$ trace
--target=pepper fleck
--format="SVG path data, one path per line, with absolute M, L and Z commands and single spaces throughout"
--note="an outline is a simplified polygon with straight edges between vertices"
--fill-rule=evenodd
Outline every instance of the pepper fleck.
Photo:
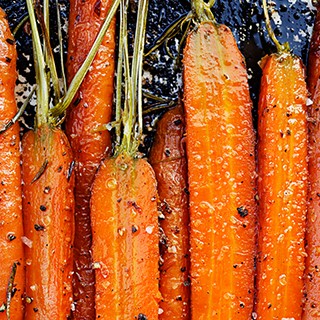
M 246 209 L 242 206 L 241 206 L 237 208 L 237 210 L 239 214 L 242 218 L 247 216 L 248 214 L 248 210 Z
M 134 233 L 138 231 L 138 227 L 134 225 L 132 225 L 132 233 Z
M 46 228 L 45 227 L 41 225 L 35 224 L 34 227 L 36 231 L 42 231 Z
M 81 102 L 82 98 L 80 96 L 76 98 L 73 104 L 75 106 L 76 106 Z
M 46 211 L 46 206 L 42 205 L 40 205 L 40 210 L 42 211 Z
M 8 43 L 11 45 L 14 45 L 15 41 L 13 39 L 7 38 L 6 41 Z
M 34 313 L 35 312 L 38 312 L 38 308 L 33 308 Z
M 138 315 L 138 320 L 148 320 L 147 316 L 141 313 Z
M 165 154 L 168 158 L 169 157 L 171 153 L 169 149 L 165 149 Z
M 13 233 L 8 233 L 7 238 L 9 241 L 12 241 L 17 238 L 16 237 Z

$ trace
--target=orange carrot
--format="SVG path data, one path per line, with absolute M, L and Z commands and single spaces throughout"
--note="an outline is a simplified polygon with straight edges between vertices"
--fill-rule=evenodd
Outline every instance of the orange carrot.
M 255 201 L 256 185 L 255 179 L 254 134 L 251 111 L 252 105 L 250 98 L 245 64 L 232 33 L 228 27 L 212 22 L 211 13 L 204 10 L 204 4 L 199 1 L 194 1 L 197 15 L 202 22 L 188 36 L 183 58 L 184 68 L 184 97 L 186 117 L 188 173 L 190 201 L 191 290 L 191 309 L 193 319 L 249 319 L 253 308 L 254 282 L 254 264 L 256 229 L 256 205 Z
M 150 154 L 149 159 L 155 172 L 158 183 L 158 189 L 162 212 L 164 216 L 159 222 L 164 234 L 165 240 L 160 249 L 163 261 L 160 266 L 160 291 L 163 298 L 160 304 L 160 312 L 159 319 L 189 319 L 190 314 L 189 309 L 190 290 L 188 274 L 189 274 L 189 234 L 188 230 L 189 218 L 187 187 L 187 168 L 185 150 L 183 141 L 184 129 L 184 118 L 182 108 L 183 107 L 179 106 L 167 112 L 161 119 L 158 124 L 154 142 Z
M 116 114 L 121 116 L 116 123 L 124 126 L 121 144 L 116 148 L 114 156 L 103 161 L 97 174 L 92 188 L 91 205 L 91 218 L 93 234 L 93 243 L 92 248 L 96 280 L 96 317 L 100 319 L 143 319 L 154 320 L 158 319 L 158 308 L 159 296 L 158 283 L 159 273 L 158 269 L 159 251 L 158 244 L 159 240 L 156 181 L 154 173 L 147 161 L 138 157 L 138 146 L 141 138 L 142 128 L 141 82 L 142 74 L 142 61 L 148 4 L 148 0 L 140 0 L 138 6 L 138 13 L 133 56 L 130 71 L 128 63 L 129 59 L 127 36 L 127 1 L 121 1 L 121 17 L 119 42 L 118 77 L 124 74 L 124 85 L 127 95 L 122 110 L 118 100 Z M 117 89 L 121 91 L 122 81 L 117 81 Z
M 97 55 L 74 101 L 66 122 L 66 131 L 74 153 L 76 164 L 75 168 L 76 176 L 76 183 L 75 194 L 76 204 L 75 221 L 76 225 L 74 259 L 75 257 L 74 292 L 75 310 L 74 319 L 94 319 L 94 273 L 92 269 L 91 245 L 92 239 L 90 221 L 90 210 L 89 206 L 90 196 L 90 189 L 94 176 L 101 161 L 110 150 L 111 146 L 110 134 L 107 130 L 99 131 L 100 126 L 109 122 L 111 120 L 114 73 L 115 24 L 113 20 L 101 45 Z M 93 0 L 83 2 L 82 0 L 71 0 L 70 5 L 68 58 L 68 80 L 71 81 L 87 55 L 111 4 L 110 0 L 97 1 Z
M 158 318 L 158 261 L 159 257 L 158 248 L 159 235 L 158 237 L 157 193 L 155 177 L 151 167 L 144 159 L 133 159 L 125 153 L 118 156 L 104 161 L 96 177 L 92 190 L 91 206 L 93 235 L 93 255 L 96 274 L 96 305 L 97 319 L 146 319 L 150 320 Z
M 25 310 L 24 320 L 36 319 L 40 320 L 51 319 L 67 319 L 71 315 L 72 292 L 72 278 L 73 260 L 72 249 L 74 234 L 74 198 L 73 194 L 74 182 L 72 171 L 73 166 L 72 151 L 66 136 L 61 129 L 54 127 L 54 119 L 49 116 L 49 106 L 50 98 L 49 91 L 50 77 L 53 82 L 54 63 L 49 71 L 44 67 L 50 63 L 50 44 L 46 42 L 43 47 L 40 39 L 32 0 L 27 0 L 27 4 L 32 33 L 37 85 L 37 104 L 35 128 L 24 135 L 22 141 L 23 216 L 24 222 L 25 266 L 26 271 Z
M 73 196 L 74 178 L 72 172 L 72 151 L 65 135 L 60 129 L 55 129 L 43 125 L 34 131 L 30 131 L 23 137 L 22 146 L 22 155 L 23 199 L 25 235 L 26 281 L 26 310 L 25 319 L 65 319 L 70 315 L 72 298 L 72 273 L 73 267 L 72 248 L 74 233 L 74 200 Z
M 320 73 L 320 58 L 319 54 L 320 36 L 320 10 L 318 9 L 309 52 L 308 75 L 308 86 L 313 104 L 308 110 L 310 119 L 308 124 L 309 132 L 309 193 L 308 197 L 309 201 L 307 221 L 306 248 L 307 253 L 305 278 L 306 298 L 303 316 L 303 320 L 318 319 L 320 315 L 320 258 L 319 254 L 320 240 L 319 222 L 320 216 L 320 205 L 319 201 L 320 191 L 320 172 L 319 168 L 320 150 L 320 134 L 319 121 L 320 113 L 319 109 L 320 103 L 320 85 L 319 81 Z
M 0 134 L 0 232 L 1 236 L 0 245 L 1 258 L 0 279 L 0 320 L 7 319 L 18 320 L 23 318 L 23 314 L 22 295 L 24 291 L 24 282 L 25 278 L 24 274 L 23 265 L 24 259 L 22 238 L 23 234 L 22 212 L 21 207 L 22 200 L 21 195 L 21 189 L 19 137 L 19 124 L 14 124 L 11 128 Z M 14 92 L 16 77 L 16 62 L 17 56 L 13 38 L 6 20 L 4 11 L 0 9 L 0 104 L 0 130 L 13 118 L 17 111 Z M 13 275 L 15 279 L 10 279 Z
M 261 64 L 263 71 L 258 109 L 258 173 L 259 217 L 259 243 L 257 265 L 257 297 L 255 309 L 259 319 L 301 319 L 302 311 L 304 261 L 305 257 L 304 239 L 305 233 L 307 183 L 307 128 L 306 111 L 307 91 L 303 64 L 299 58 L 289 53 L 289 49 L 278 43 L 270 27 L 269 32 L 274 39 L 279 52 L 264 58 Z
M 307 173 L 307 138 L 306 107 L 307 93 L 303 66 L 299 58 L 295 57 L 288 53 L 272 54 L 264 60 L 259 105 L 259 119 L 258 130 L 259 134 L 258 159 L 259 177 L 258 181 L 259 199 L 259 250 L 257 276 L 257 286 L 258 290 L 256 308 L 259 319 L 290 318 L 301 319 L 302 307 L 303 277 L 305 252 L 304 247 L 304 239 L 306 212 Z

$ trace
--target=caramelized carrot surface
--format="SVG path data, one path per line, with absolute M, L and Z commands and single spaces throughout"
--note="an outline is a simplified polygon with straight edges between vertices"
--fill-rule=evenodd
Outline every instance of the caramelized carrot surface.
M 67 319 L 71 312 L 72 294 L 72 272 L 73 268 L 72 249 L 74 234 L 74 199 L 73 195 L 74 179 L 72 172 L 72 154 L 70 146 L 64 133 L 58 129 L 52 129 L 48 125 L 44 125 L 34 131 L 27 132 L 22 141 L 22 163 L 24 224 L 25 234 L 24 241 L 25 245 L 26 291 L 25 296 L 26 308 L 25 319 Z
M 95 59 L 71 107 L 66 122 L 66 131 L 74 153 L 76 164 L 75 168 L 76 174 L 76 183 L 75 194 L 76 204 L 75 221 L 76 225 L 74 258 L 75 256 L 74 291 L 75 310 L 73 318 L 86 320 L 95 319 L 94 298 L 94 273 L 92 269 L 91 244 L 92 240 L 89 203 L 90 199 L 90 190 L 94 176 L 101 161 L 111 148 L 110 133 L 106 130 L 101 131 L 101 126 L 107 123 L 111 120 L 114 73 L 115 26 L 113 21 L 102 43 Z M 67 69 L 69 83 L 86 57 L 93 43 L 101 25 L 111 5 L 112 0 L 104 0 L 100 1 L 92 0 L 85 1 L 79 0 L 70 0 L 68 60 Z
M 187 186 L 187 167 L 185 149 L 183 140 L 185 125 L 184 117 L 182 107 L 180 106 L 165 113 L 158 123 L 154 142 L 150 153 L 149 160 L 155 172 L 158 184 L 159 199 L 161 204 L 162 217 L 160 223 L 163 233 L 160 250 L 162 260 L 160 266 L 160 290 L 162 297 L 160 304 L 159 319 L 189 319 L 190 314 L 189 309 L 190 305 L 189 266 L 189 216 Z
M 254 133 L 251 114 L 252 104 L 250 100 L 245 64 L 231 31 L 225 25 L 217 25 L 211 22 L 204 22 L 194 31 L 189 34 L 184 52 L 184 98 L 186 115 L 188 172 L 190 199 L 190 232 L 191 254 L 191 297 L 192 319 L 250 319 L 253 306 L 254 286 L 254 258 L 256 250 L 256 204 L 254 199 L 256 192 L 256 180 L 254 149 Z
M 306 212 L 307 180 L 307 131 L 306 108 L 307 93 L 305 81 L 304 69 L 300 59 L 285 52 L 266 57 L 262 62 L 263 71 L 258 112 L 258 164 L 259 224 L 259 243 L 257 265 L 257 291 L 256 312 L 259 319 L 301 319 L 302 312 L 303 280 L 305 254 L 304 243 Z
M 309 90 L 313 103 L 308 110 L 310 121 L 308 122 L 309 134 L 309 194 L 308 198 L 309 200 L 307 221 L 306 248 L 307 253 L 305 277 L 306 297 L 305 306 L 303 316 L 303 320 L 316 319 L 320 318 L 320 257 L 319 253 L 320 247 L 320 204 L 319 200 L 320 192 L 320 132 L 319 121 L 320 113 L 319 109 L 320 105 L 320 54 L 319 50 L 320 42 L 320 11 L 318 7 L 318 10 L 309 52 L 308 73 L 307 81 Z
M 97 175 L 92 189 L 91 208 L 93 235 L 93 255 L 96 278 L 96 317 L 100 319 L 144 319 L 153 320 L 158 319 L 158 303 L 160 299 L 158 288 L 159 273 L 158 268 L 159 253 L 158 244 L 159 239 L 158 228 L 157 198 L 156 181 L 151 167 L 144 159 L 133 159 L 125 154 L 121 154 L 115 158 L 108 159 L 103 162 Z
M 24 291 L 23 246 L 21 238 L 23 234 L 22 211 L 21 206 L 22 202 L 21 193 L 20 156 L 20 151 L 19 124 L 15 125 L 3 133 L 0 133 L 0 236 L 0 250 L 1 254 L 0 263 L 0 310 L 0 320 L 8 319 L 9 313 L 11 320 L 18 320 L 23 318 L 23 313 L 22 296 Z M 8 23 L 5 17 L 4 11 L 0 8 L 0 129 L 3 129 L 6 124 L 13 118 L 17 111 L 14 92 L 16 77 L 16 63 L 17 55 L 13 37 L 10 31 Z M 16 271 L 13 282 L 9 279 L 13 274 L 13 266 Z M 13 286 L 10 290 L 9 286 L 10 281 Z

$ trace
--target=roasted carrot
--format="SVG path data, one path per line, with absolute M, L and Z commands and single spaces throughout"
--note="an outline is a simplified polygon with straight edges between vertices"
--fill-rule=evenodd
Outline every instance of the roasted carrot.
M 202 1 L 194 1 L 193 4 L 200 23 L 188 36 L 183 58 L 184 70 L 184 103 L 186 115 L 186 138 L 190 200 L 191 293 L 191 307 L 192 319 L 249 319 L 253 308 L 254 284 L 254 258 L 256 250 L 256 181 L 254 146 L 254 133 L 251 114 L 252 104 L 250 98 L 245 63 L 230 29 L 212 21 L 211 13 Z
M 61 129 L 54 127 L 53 119 L 49 117 L 49 86 L 52 73 L 45 70 L 45 65 L 50 63 L 49 58 L 50 45 L 46 43 L 46 60 L 38 31 L 32 1 L 27 0 L 27 4 L 31 26 L 37 79 L 37 104 L 35 128 L 24 135 L 22 141 L 23 216 L 24 222 L 25 266 L 26 271 L 25 310 L 24 319 L 66 319 L 70 316 L 72 299 L 72 278 L 73 262 L 72 249 L 74 234 L 74 198 L 73 194 L 74 180 L 72 169 L 73 160 L 72 151 L 66 136 Z
M 20 149 L 19 126 L 16 122 L 11 128 L 0 134 L 0 234 L 1 234 L 0 247 L 1 257 L 0 262 L 0 319 L 9 319 L 18 320 L 23 318 L 23 312 L 22 295 L 24 291 L 24 272 L 23 265 L 24 261 L 23 246 L 21 238 L 23 236 L 21 184 L 20 165 Z M 13 37 L 10 31 L 9 26 L 4 11 L 0 8 L 0 99 L 1 103 L 0 110 L 0 129 L 3 129 L 9 121 L 13 118 L 17 111 L 14 91 L 16 78 L 16 63 L 17 55 Z M 12 283 L 13 287 L 9 287 L 10 279 L 15 268 L 16 270 Z
M 149 160 L 155 172 L 158 184 L 158 189 L 161 211 L 163 216 L 160 222 L 164 237 L 161 243 L 160 252 L 162 256 L 162 261 L 160 265 L 160 291 L 162 295 L 162 299 L 160 303 L 159 319 L 189 319 L 190 314 L 189 309 L 190 298 L 189 273 L 189 216 L 187 188 L 187 167 L 184 140 L 185 122 L 182 107 L 179 106 L 165 113 L 158 123 L 154 142 L 149 156 Z
M 146 160 L 133 158 L 124 153 L 114 158 L 110 158 L 104 161 L 98 173 L 93 186 L 91 203 L 93 236 L 93 254 L 96 277 L 96 305 L 97 319 L 158 319 L 158 279 L 159 275 L 158 268 L 159 253 L 158 252 L 157 199 L 156 180 L 151 167 Z
M 114 76 L 115 22 L 114 20 L 102 43 L 90 70 L 78 92 L 66 121 L 66 131 L 74 153 L 76 163 L 75 167 L 76 179 L 75 197 L 76 203 L 75 221 L 76 225 L 74 255 L 75 261 L 74 284 L 74 298 L 75 304 L 74 319 L 94 319 L 94 273 L 92 269 L 91 244 L 92 240 L 89 209 L 90 191 L 94 176 L 101 161 L 110 150 L 111 146 L 110 134 L 108 130 L 100 130 L 100 126 L 107 123 L 111 120 Z M 69 83 L 71 81 L 87 55 L 112 2 L 111 0 L 104 0 L 100 1 L 92 0 L 83 2 L 82 0 L 71 0 L 70 5 L 68 58 L 67 69 Z
M 289 52 L 289 48 L 278 43 L 270 27 L 269 32 L 277 46 L 278 52 L 264 58 L 261 65 L 263 71 L 258 108 L 258 176 L 259 214 L 259 227 L 257 269 L 257 298 L 255 306 L 255 310 L 259 319 L 301 319 L 302 312 L 303 282 L 305 255 L 304 240 L 305 232 L 307 185 L 307 123 L 306 108 L 307 94 L 304 67 L 300 59 Z M 268 16 L 265 2 L 266 18 Z
M 26 254 L 26 310 L 25 319 L 65 319 L 70 315 L 72 298 L 72 273 L 73 267 L 72 248 L 74 233 L 74 200 L 73 196 L 74 178 L 72 172 L 72 151 L 65 135 L 60 129 L 54 129 L 49 126 L 43 125 L 34 131 L 30 131 L 23 137 L 22 146 L 23 199 Z
M 320 113 L 319 109 L 320 103 L 320 85 L 319 81 L 320 75 L 320 58 L 319 54 L 320 38 L 320 11 L 318 6 L 317 14 L 309 51 L 308 74 L 307 81 L 310 94 L 313 102 L 308 111 L 310 121 L 308 122 L 309 134 L 309 183 L 307 225 L 306 241 L 307 245 L 306 248 L 307 254 L 305 276 L 305 281 L 306 297 L 303 318 L 305 320 L 320 318 L 320 258 L 319 254 L 320 240 L 319 224 L 320 214 L 320 205 L 319 201 L 320 191 L 320 172 L 319 168 L 320 154 L 320 134 L 319 121 Z
M 93 234 L 93 243 L 92 248 L 96 280 L 96 319 L 144 319 L 153 320 L 158 319 L 158 302 L 159 298 L 158 283 L 159 274 L 158 267 L 159 253 L 158 244 L 159 240 L 156 181 L 154 173 L 150 165 L 146 160 L 137 157 L 137 149 L 141 138 L 142 128 L 141 118 L 142 114 L 141 93 L 142 62 L 148 1 L 144 0 L 139 1 L 134 50 L 131 69 L 128 64 L 129 59 L 127 39 L 127 1 L 123 0 L 120 7 L 121 15 L 119 45 L 118 76 L 124 75 L 125 90 L 127 94 L 122 111 L 117 109 L 116 115 L 122 114 L 120 119 L 124 126 L 121 144 L 117 148 L 113 157 L 104 160 L 97 174 L 92 188 L 91 205 L 91 218 Z M 121 89 L 121 80 L 117 89 Z M 138 123 L 136 127 L 136 116 L 138 116 Z

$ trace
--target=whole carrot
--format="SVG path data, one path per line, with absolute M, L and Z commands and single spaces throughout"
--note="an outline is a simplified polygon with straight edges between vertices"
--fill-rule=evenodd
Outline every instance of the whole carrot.
M 158 267 L 159 254 L 158 250 L 157 193 L 155 176 L 151 167 L 145 159 L 135 159 L 124 153 L 115 158 L 105 159 L 96 177 L 92 190 L 91 206 L 92 214 L 93 242 L 93 254 L 96 277 L 96 313 L 97 319 L 158 319 L 158 280 L 159 276 Z
M 74 200 L 73 196 L 74 178 L 72 172 L 72 151 L 65 135 L 60 129 L 53 128 L 48 125 L 42 125 L 34 131 L 30 131 L 23 137 L 22 146 L 23 199 L 25 236 L 26 275 L 26 308 L 25 319 L 65 319 L 70 315 L 72 298 L 72 275 L 73 265 L 72 248 L 74 233 Z
M 75 197 L 76 203 L 75 221 L 76 225 L 74 255 L 75 261 L 74 284 L 74 298 L 75 304 L 74 319 L 94 319 L 94 273 L 92 269 L 91 244 L 92 240 L 89 203 L 90 199 L 90 190 L 94 176 L 101 161 L 110 150 L 111 146 L 110 134 L 108 130 L 101 131 L 101 126 L 111 121 L 114 74 L 115 25 L 113 20 L 101 45 L 98 53 L 74 101 L 66 121 L 66 131 L 74 153 L 76 163 L 75 167 L 76 179 Z M 104 0 L 100 1 L 92 0 L 84 2 L 80 0 L 73 0 L 70 2 L 69 35 L 67 73 L 69 82 L 71 81 L 87 55 L 112 2 L 111 0 Z
M 160 221 L 160 225 L 163 231 L 164 239 L 160 249 L 162 257 L 162 261 L 160 265 L 160 291 L 162 295 L 162 299 L 160 303 L 160 310 L 159 319 L 189 319 L 190 314 L 189 307 L 190 300 L 189 271 L 189 216 L 187 186 L 187 167 L 185 150 L 183 141 L 184 137 L 185 122 L 182 107 L 179 106 L 165 113 L 158 123 L 154 142 L 150 153 L 149 160 L 155 172 L 158 184 L 158 191 L 163 217 Z
M 188 36 L 183 58 L 184 70 L 184 103 L 186 115 L 188 174 L 190 201 L 191 290 L 191 301 L 192 319 L 249 319 L 253 308 L 254 284 L 254 258 L 256 250 L 256 204 L 254 198 L 256 194 L 254 144 L 254 133 L 251 114 L 252 104 L 250 99 L 246 70 L 243 58 L 230 29 L 214 22 L 207 4 L 202 1 L 193 1 L 193 5 L 199 21 L 198 25 Z
M 0 134 L 0 235 L 1 233 L 0 248 L 1 255 L 0 262 L 0 319 L 9 319 L 18 320 L 23 318 L 23 310 L 22 297 L 24 290 L 24 284 L 25 278 L 23 266 L 24 261 L 23 246 L 21 238 L 23 236 L 21 184 L 20 165 L 20 150 L 19 125 L 15 124 L 11 128 Z M 0 110 L 0 129 L 3 129 L 8 122 L 13 118 L 17 111 L 14 91 L 16 78 L 16 62 L 17 56 L 14 41 L 7 22 L 5 13 L 0 7 L 0 99 L 1 103 Z
M 319 52 L 320 40 L 320 11 L 318 6 L 317 14 L 309 51 L 308 74 L 307 80 L 309 90 L 313 103 L 308 110 L 310 121 L 308 122 L 309 134 L 309 190 L 308 199 L 309 199 L 307 220 L 306 247 L 307 256 L 306 261 L 305 280 L 306 298 L 303 316 L 303 320 L 316 319 L 320 318 L 320 277 L 319 273 L 320 263 L 320 258 L 318 253 L 320 244 L 319 222 L 320 216 L 320 205 L 319 201 L 320 191 L 320 172 L 319 168 L 320 150 L 320 137 L 319 122 L 320 88 L 319 84 L 320 70 L 319 66 L 320 62 Z
M 307 184 L 307 130 L 306 108 L 307 94 L 303 64 L 299 58 L 291 54 L 286 46 L 280 45 L 275 38 L 271 28 L 267 27 L 277 46 L 278 52 L 264 58 L 261 65 L 263 71 L 258 109 L 258 173 L 259 217 L 259 243 L 257 263 L 257 297 L 255 309 L 259 319 L 301 319 L 302 311 L 304 260 L 305 260 L 304 238 L 305 234 Z M 266 2 L 264 6 L 267 13 Z M 269 21 L 267 17 L 267 26 Z
M 93 235 L 93 244 L 92 248 L 96 280 L 96 319 L 143 319 L 154 320 L 158 319 L 158 303 L 159 299 L 158 282 L 159 274 L 158 267 L 159 253 L 158 244 L 159 240 L 158 227 L 157 199 L 156 180 L 153 170 L 146 160 L 137 157 L 137 149 L 140 141 L 142 130 L 141 80 L 142 76 L 142 61 L 148 0 L 139 0 L 137 22 L 131 71 L 128 64 L 129 60 L 127 38 L 127 15 L 128 1 L 122 1 L 120 8 L 121 15 L 119 43 L 118 77 L 124 74 L 125 91 L 128 95 L 124 102 L 123 110 L 117 109 L 116 114 L 121 116 L 117 122 L 118 126 L 121 121 L 124 127 L 121 144 L 117 148 L 114 156 L 103 161 L 97 174 L 92 188 L 91 205 L 91 216 Z M 121 90 L 122 81 L 118 81 L 118 90 Z M 138 115 L 138 123 L 136 127 L 136 119 Z M 117 106 L 120 106 L 119 100 Z
M 32 1 L 28 0 L 27 4 L 32 31 L 32 37 L 35 54 L 35 66 L 37 78 L 37 105 L 35 129 L 26 133 L 23 137 L 22 142 L 23 215 L 24 221 L 24 231 L 26 282 L 25 299 L 26 308 L 24 318 L 28 320 L 35 319 L 66 319 L 70 316 L 72 299 L 72 280 L 73 260 L 72 249 L 74 234 L 74 199 L 73 195 L 74 179 L 72 172 L 73 161 L 71 148 L 67 139 L 62 130 L 54 126 L 54 121 L 49 115 L 49 77 L 53 76 L 54 70 L 46 71 L 45 65 L 55 66 L 50 59 L 50 44 L 45 41 L 45 46 L 42 46 L 37 28 L 35 15 Z M 49 8 L 44 5 L 44 12 Z M 45 55 L 42 48 L 46 51 Z

